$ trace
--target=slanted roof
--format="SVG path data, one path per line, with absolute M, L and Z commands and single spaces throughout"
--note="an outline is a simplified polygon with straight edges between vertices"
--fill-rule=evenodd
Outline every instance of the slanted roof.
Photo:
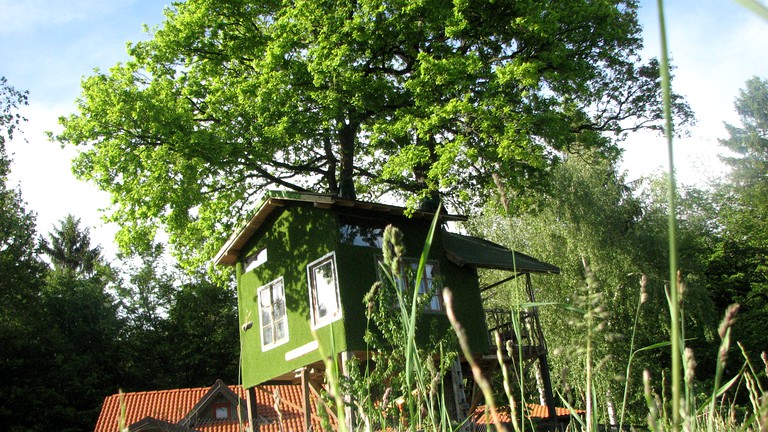
M 550 273 L 557 274 L 561 271 L 557 266 L 544 262 L 525 254 L 511 250 L 503 246 L 481 238 L 452 233 L 443 229 L 442 238 L 443 244 L 449 260 L 460 266 L 468 266 L 478 268 L 484 268 L 514 271 L 518 273 Z
M 240 386 L 227 386 L 218 379 L 213 387 L 177 389 L 122 394 L 122 402 L 125 407 L 125 424 L 131 432 L 146 430 L 170 430 L 196 432 L 240 432 L 239 422 L 235 420 L 219 420 L 202 423 L 192 421 L 195 413 L 208 408 L 210 403 L 220 395 L 231 402 L 245 399 L 245 390 Z M 278 412 L 274 409 L 275 401 L 271 395 L 278 389 L 280 396 L 280 410 L 284 430 L 304 430 L 304 415 L 301 409 L 303 399 L 301 385 L 282 385 L 280 386 L 258 386 L 256 393 L 256 418 L 260 432 L 280 432 L 280 428 Z M 94 430 L 96 432 L 118 432 L 118 419 L 121 414 L 121 403 L 119 393 L 106 397 Z M 242 423 L 248 425 L 247 410 L 243 401 Z M 319 421 L 313 416 L 314 430 L 322 430 Z M 316 412 L 313 402 L 312 413 Z
M 217 397 L 221 396 L 232 405 L 236 406 L 240 405 L 243 412 L 243 416 L 247 424 L 247 411 L 245 399 L 239 395 L 225 384 L 222 380 L 218 379 L 213 386 L 209 388 L 207 392 L 197 402 L 189 412 L 184 417 L 178 424 L 185 427 L 190 427 L 194 426 L 194 421 L 198 416 L 202 412 L 206 409 L 210 409 L 212 403 Z
M 264 196 L 255 214 L 238 230 L 231 236 L 218 252 L 214 259 L 214 263 L 218 265 L 234 265 L 238 260 L 241 250 L 252 236 L 266 220 L 273 211 L 290 203 L 308 203 L 321 208 L 334 208 L 397 216 L 402 216 L 406 213 L 407 209 L 403 207 L 346 199 L 334 195 L 303 192 L 275 191 L 268 191 Z M 409 216 L 414 218 L 431 219 L 435 213 L 424 211 L 416 210 Z M 440 219 L 456 221 L 466 220 L 466 216 L 442 214 Z

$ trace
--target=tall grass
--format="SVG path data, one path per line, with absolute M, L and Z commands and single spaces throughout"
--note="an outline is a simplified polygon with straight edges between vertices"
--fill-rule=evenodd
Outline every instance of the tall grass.
M 672 428 L 675 432 L 679 429 L 680 421 L 681 358 L 682 348 L 680 326 L 680 318 L 678 288 L 676 284 L 678 279 L 677 220 L 677 198 L 674 163 L 673 126 L 671 108 L 671 78 L 667 44 L 666 27 L 663 0 L 658 0 L 659 23 L 661 42 L 661 55 L 660 64 L 663 104 L 663 110 L 665 121 L 665 133 L 667 141 L 668 155 L 668 200 L 669 204 L 668 225 L 669 253 L 669 278 L 670 284 L 674 284 L 669 291 L 670 333 L 672 368 Z
M 445 361 L 455 358 L 455 353 L 447 353 L 442 344 L 431 350 L 424 350 L 417 342 L 419 315 L 432 293 L 418 294 L 418 288 L 423 270 L 416 270 L 416 279 L 409 289 L 403 289 L 407 282 L 402 261 L 401 237 L 395 229 L 388 227 L 386 236 L 390 251 L 381 266 L 387 283 L 376 283 L 366 299 L 370 304 L 375 296 L 382 301 L 377 305 L 369 305 L 369 310 L 386 308 L 395 318 L 389 325 L 378 320 L 378 325 L 394 326 L 396 331 L 389 333 L 389 346 L 402 361 L 400 382 L 391 375 L 397 368 L 385 368 L 386 357 L 393 355 L 393 351 L 386 352 L 382 357 L 373 357 L 379 364 L 371 370 L 366 362 L 361 372 L 345 378 L 339 374 L 339 367 L 333 347 L 324 355 L 327 359 L 326 369 L 332 404 L 338 415 L 338 430 L 347 431 L 344 422 L 345 409 L 354 408 L 362 420 L 355 430 L 440 431 L 458 430 L 467 425 L 451 421 L 441 378 L 446 374 Z M 651 431 L 692 430 L 724 431 L 737 430 L 768 430 L 768 398 L 763 381 L 768 369 L 768 356 L 763 355 L 764 371 L 756 368 L 740 345 L 743 362 L 735 374 L 724 382 L 727 357 L 731 343 L 730 337 L 737 310 L 736 306 L 728 309 L 718 331 L 721 341 L 716 362 L 716 374 L 709 397 L 696 401 L 693 397 L 696 393 L 694 376 L 696 364 L 692 350 L 685 347 L 685 339 L 679 341 L 685 378 L 679 383 L 670 380 L 668 390 L 666 376 L 654 377 L 646 370 L 643 375 L 644 394 L 648 411 L 648 426 Z M 446 313 L 455 331 L 459 346 L 471 368 L 474 380 L 483 394 L 488 418 L 497 431 L 505 431 L 511 428 L 516 432 L 533 429 L 534 425 L 525 417 L 523 388 L 525 378 L 522 372 L 516 371 L 514 378 L 522 394 L 516 398 L 511 385 L 512 379 L 502 358 L 504 350 L 500 338 L 496 339 L 500 367 L 504 380 L 504 393 L 512 418 L 510 423 L 502 422 L 495 396 L 496 392 L 483 370 L 476 364 L 462 325 L 456 317 L 450 288 L 443 291 Z M 575 420 L 567 426 L 570 431 L 598 430 L 600 414 L 605 412 L 606 403 L 594 390 L 595 375 L 600 372 L 599 361 L 592 357 L 592 344 L 604 315 L 600 303 L 600 293 L 593 274 L 585 262 L 587 278 L 583 302 L 579 307 L 567 306 L 568 311 L 580 313 L 585 332 L 585 416 L 580 416 L 564 398 L 561 404 L 571 409 Z M 640 295 L 633 320 L 624 392 L 619 412 L 618 429 L 625 425 L 630 373 L 638 353 L 670 347 L 673 339 L 635 348 L 635 336 L 644 299 L 645 277 L 640 280 Z M 428 239 L 418 267 L 425 266 L 431 240 Z M 749 400 L 748 406 L 742 412 L 735 401 L 740 399 Z M 383 394 L 374 395 L 371 390 L 377 385 L 387 387 Z M 684 334 L 682 306 L 679 310 L 679 333 Z M 681 278 L 675 281 L 680 290 L 678 299 L 682 299 L 684 284 Z M 391 409 L 393 400 L 399 400 L 403 411 Z M 520 323 L 517 319 L 514 331 L 520 341 Z M 509 356 L 516 356 L 515 351 L 506 346 Z M 668 294 L 668 305 L 673 305 L 671 290 Z M 535 306 L 553 306 L 553 303 L 539 303 Z M 685 399 L 678 399 L 676 408 L 674 398 L 686 395 Z M 531 302 L 516 307 L 532 307 Z M 518 352 L 518 366 L 523 354 Z M 429 238 L 434 234 L 434 223 Z M 373 401 L 378 396 L 379 405 Z
M 632 327 L 617 429 L 623 430 L 628 409 L 629 381 L 636 356 L 647 351 L 669 348 L 671 361 L 670 377 L 655 377 L 647 370 L 643 371 L 643 395 L 646 401 L 648 428 L 653 431 L 705 430 L 712 431 L 768 431 L 768 394 L 762 381 L 768 374 L 768 355 L 762 353 L 763 370 L 756 369 L 742 346 L 738 344 L 744 362 L 725 382 L 728 356 L 731 346 L 731 330 L 734 324 L 738 306 L 729 307 L 718 330 L 720 344 L 715 364 L 715 374 L 711 390 L 706 397 L 697 399 L 695 376 L 696 360 L 692 349 L 686 346 L 683 308 L 684 282 L 678 268 L 677 223 L 677 203 L 671 106 L 671 83 L 663 0 L 657 0 L 661 42 L 660 72 L 669 167 L 667 188 L 668 206 L 669 283 L 667 293 L 670 332 L 668 340 L 637 348 L 635 337 L 645 294 L 646 278 L 641 279 L 640 292 Z M 389 335 L 402 340 L 388 340 L 392 345 L 403 347 L 402 385 L 396 389 L 382 382 L 392 378 L 373 371 L 366 365 L 362 374 L 354 375 L 359 390 L 351 397 L 344 398 L 335 355 L 328 356 L 329 382 L 336 400 L 339 419 L 343 419 L 343 403 L 350 404 L 355 397 L 366 430 L 457 430 L 466 425 L 450 421 L 442 387 L 436 384 L 446 372 L 445 361 L 456 353 L 447 354 L 442 344 L 437 351 L 422 351 L 416 341 L 417 324 L 423 302 L 418 292 L 438 218 L 437 213 L 422 251 L 412 290 L 404 290 L 401 242 L 396 232 L 390 229 L 384 250 L 385 258 L 382 268 L 386 283 L 375 285 L 366 300 L 371 304 L 372 298 L 386 289 L 392 290 L 396 299 L 396 330 Z M 580 312 L 586 332 L 585 345 L 585 417 L 581 417 L 563 397 L 560 402 L 570 409 L 576 421 L 569 424 L 569 430 L 593 431 L 598 425 L 598 412 L 603 402 L 594 391 L 595 369 L 593 354 L 595 320 L 600 312 L 599 297 L 585 260 L 587 304 L 581 309 L 570 306 L 568 310 Z M 446 312 L 457 337 L 459 346 L 483 395 L 488 416 L 497 430 L 506 431 L 508 425 L 501 421 L 492 386 L 486 375 L 474 361 L 462 324 L 455 316 L 451 291 L 447 288 L 443 294 Z M 504 391 L 512 418 L 510 426 L 517 432 L 533 427 L 525 418 L 522 369 L 514 372 L 521 394 L 516 398 L 510 384 L 512 380 L 503 360 L 504 348 L 497 334 L 496 343 Z M 736 0 L 751 10 L 768 20 L 768 8 L 755 0 Z M 364 391 L 375 384 L 386 387 L 378 406 Z M 389 402 L 398 399 L 405 410 L 392 416 Z M 518 340 L 520 336 L 520 321 L 513 319 Z M 749 402 L 742 408 L 736 402 L 740 398 Z M 522 364 L 522 353 L 517 351 L 518 366 Z M 347 391 L 352 393 L 353 383 L 346 383 Z M 502 201 L 506 201 L 505 194 L 501 191 Z

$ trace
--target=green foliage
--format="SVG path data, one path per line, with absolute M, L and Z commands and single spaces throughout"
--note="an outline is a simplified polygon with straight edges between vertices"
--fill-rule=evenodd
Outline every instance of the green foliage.
M 448 424 L 447 409 L 444 398 L 443 379 L 455 357 L 455 338 L 449 333 L 442 332 L 443 337 L 418 338 L 415 334 L 439 334 L 425 329 L 424 311 L 429 305 L 434 292 L 419 293 L 418 289 L 433 233 L 431 230 L 417 270 L 403 264 L 405 250 L 402 241 L 402 232 L 390 225 L 384 230 L 383 257 L 380 270 L 381 280 L 375 283 L 365 298 L 367 318 L 365 340 L 369 347 L 370 359 L 358 365 L 350 365 L 350 379 L 345 382 L 345 391 L 353 397 L 366 425 L 375 427 L 414 428 L 422 430 L 446 430 Z
M 124 368 L 125 380 L 121 383 L 124 390 L 135 391 L 154 389 L 210 386 L 217 378 L 232 383 L 237 382 L 237 360 L 239 355 L 237 315 L 234 292 L 210 282 L 202 274 L 181 282 L 177 279 L 161 245 L 156 244 L 147 249 L 136 251 L 134 256 L 122 256 L 121 279 L 115 285 L 120 311 L 126 322 L 123 328 L 123 342 L 128 352 Z
M 741 121 L 741 126 L 726 125 L 730 137 L 719 141 L 731 153 L 722 158 L 732 169 L 726 181 L 717 188 L 719 206 L 717 215 L 719 240 L 714 246 L 708 264 L 708 272 L 712 281 L 712 293 L 719 308 L 723 309 L 729 304 L 735 302 L 740 304 L 741 308 L 739 324 L 734 328 L 734 339 L 742 342 L 754 356 L 768 345 L 768 336 L 761 325 L 768 316 L 768 223 L 765 217 L 768 212 L 768 179 L 765 174 L 768 170 L 768 80 L 755 77 L 747 81 L 736 100 L 735 106 Z
M 148 249 L 137 252 L 134 256 L 121 256 L 124 265 L 123 273 L 128 278 L 119 282 L 115 288 L 120 300 L 122 313 L 128 318 L 130 331 L 140 332 L 144 330 L 157 329 L 171 306 L 176 289 L 174 285 L 174 278 L 168 270 L 168 264 L 164 255 L 162 245 L 154 244 Z
M 26 209 L 19 190 L 13 189 L 7 184 L 11 161 L 5 151 L 5 139 L 11 139 L 22 119 L 17 111 L 19 107 L 26 104 L 26 92 L 20 92 L 9 86 L 3 76 L 0 80 L 0 276 L 0 344 L 2 351 L 0 358 L 0 398 L 4 401 L 0 406 L 0 424 L 10 431 L 42 430 L 38 422 L 29 416 L 19 416 L 20 413 L 43 410 L 47 402 L 55 396 L 45 385 L 34 365 L 48 364 L 50 359 L 43 354 L 51 354 L 39 332 L 45 328 L 38 323 L 42 308 L 41 295 L 45 265 L 36 254 L 36 240 L 35 215 Z
M 124 323 L 118 317 L 116 304 L 113 297 L 105 291 L 106 283 L 98 278 L 81 278 L 67 271 L 53 271 L 48 278 L 43 297 L 43 310 L 38 314 L 45 324 L 41 336 L 46 342 L 46 350 L 50 350 L 52 357 L 45 368 L 39 370 L 43 382 L 56 397 L 55 401 L 50 401 L 44 419 L 57 430 L 68 431 L 80 431 L 92 428 L 98 417 L 105 395 L 114 393 L 122 379 L 124 357 L 130 355 L 121 344 L 121 330 Z
M 27 105 L 27 92 L 21 92 L 8 85 L 5 77 L 0 77 L 0 275 L 0 302 L 3 306 L 3 320 L 14 320 L 13 315 L 21 309 L 27 307 L 29 302 L 33 302 L 40 287 L 39 279 L 44 268 L 36 255 L 35 238 L 36 234 L 34 213 L 27 211 L 19 190 L 12 188 L 7 184 L 11 161 L 6 152 L 5 145 L 6 139 L 12 139 L 14 133 L 24 119 L 17 111 L 22 106 Z
M 69 214 L 49 235 L 50 242 L 42 240 L 40 251 L 47 254 L 53 263 L 53 269 L 48 272 L 42 298 L 41 318 L 44 323 L 43 337 L 46 341 L 46 347 L 54 354 L 49 368 L 41 371 L 42 378 L 57 397 L 55 403 L 50 403 L 50 415 L 44 418 L 53 423 L 58 430 L 84 430 L 95 424 L 105 394 L 113 393 L 123 378 L 122 371 L 123 358 L 127 353 L 121 343 L 122 320 L 118 316 L 117 302 L 107 289 L 112 279 L 112 269 L 103 262 L 100 253 L 100 247 L 91 245 L 88 228 L 80 228 L 78 219 Z
M 171 381 L 173 387 L 187 387 L 210 386 L 217 378 L 229 383 L 236 383 L 238 379 L 239 338 L 235 291 L 217 286 L 202 278 L 198 282 L 183 284 L 176 293 L 169 309 L 165 329 L 167 336 L 165 343 L 172 347 L 173 362 L 161 373 Z
M 79 220 L 70 214 L 42 241 L 37 238 L 34 214 L 26 210 L 19 190 L 8 187 L 7 182 L 11 162 L 5 152 L 5 140 L 12 138 L 23 120 L 16 110 L 26 104 L 26 92 L 20 92 L 7 85 L 5 78 L 0 78 L 0 352 L 0 425 L 7 431 L 81 431 L 93 428 L 105 397 L 123 387 L 133 390 L 206 386 L 219 377 L 233 383 L 237 381 L 237 320 L 232 292 L 210 284 L 201 276 L 198 282 L 185 284 L 177 289 L 159 262 L 159 249 L 144 250 L 145 266 L 130 275 L 131 290 L 116 281 L 117 272 L 102 260 L 99 246 L 91 245 L 88 227 L 82 228 Z M 159 309 L 153 293 L 145 294 L 152 289 L 170 291 Z M 52 265 L 49 269 L 40 257 L 46 253 Z M 140 323 L 145 332 L 131 331 Z M 120 303 L 112 296 L 113 291 L 122 296 Z
M 665 289 L 667 268 L 665 246 L 667 242 L 666 217 L 661 181 L 648 183 L 647 193 L 637 196 L 633 193 L 639 185 L 628 186 L 609 162 L 585 158 L 569 158 L 553 172 L 553 182 L 559 186 L 540 201 L 536 212 L 508 217 L 490 216 L 471 223 L 470 228 L 485 237 L 560 266 L 562 274 L 557 276 L 535 276 L 536 300 L 566 306 L 564 311 L 557 306 L 541 307 L 541 321 L 550 349 L 550 358 L 555 383 L 569 402 L 580 408 L 584 407 L 587 390 L 582 373 L 589 351 L 596 371 L 592 379 L 595 395 L 603 400 L 609 399 L 615 410 L 620 407 L 630 351 L 666 340 L 669 328 L 661 317 L 667 316 Z M 695 262 L 696 254 L 692 251 L 682 259 L 690 282 L 686 292 L 688 337 L 696 337 L 696 344 L 706 346 L 713 338 L 713 309 L 705 288 L 701 265 L 687 265 Z M 641 421 L 645 415 L 641 396 L 639 371 L 646 367 L 656 374 L 669 365 L 669 356 L 661 350 L 643 351 L 635 356 L 631 373 L 628 405 L 632 414 L 630 422 Z M 524 302 L 521 287 L 508 283 L 506 288 L 487 293 L 487 304 Z M 697 225 L 681 221 L 681 239 L 698 239 L 707 231 L 696 231 Z M 638 311 L 640 273 L 647 274 L 646 292 L 647 300 Z M 482 277 L 490 283 L 503 278 L 489 271 Z M 589 285 L 582 260 L 586 260 L 592 275 Z M 605 409 L 594 413 L 602 421 L 607 421 Z M 588 324 L 584 313 L 601 318 Z M 697 244 L 683 240 L 681 251 Z M 587 352 L 584 340 L 590 331 L 591 343 Z M 579 287 L 592 286 L 591 292 L 583 292 Z M 633 339 L 631 333 L 636 324 L 637 333 Z
M 90 236 L 88 227 L 80 229 L 80 219 L 70 214 L 58 222 L 60 223 L 49 236 L 50 241 L 42 240 L 39 249 L 50 258 L 54 267 L 55 271 L 69 273 L 80 276 L 89 277 L 94 275 L 100 265 L 103 266 L 100 246 L 90 248 Z
M 151 40 L 130 46 L 131 61 L 85 79 L 76 114 L 62 119 L 64 131 L 53 139 L 81 148 L 73 168 L 79 177 L 112 194 L 114 205 L 110 218 L 121 226 L 120 243 L 146 244 L 159 227 L 167 231 L 179 257 L 189 266 L 203 266 L 228 232 L 251 210 L 252 197 L 266 188 L 306 189 L 355 198 L 359 192 L 369 197 L 392 192 L 413 200 L 438 194 L 455 203 L 480 203 L 494 188 L 494 172 L 520 204 L 546 186 L 547 173 L 563 155 L 589 149 L 611 156 L 618 150 L 608 135 L 643 128 L 660 129 L 658 62 L 642 63 L 637 54 L 641 46 L 635 1 L 499 2 L 394 1 L 322 2 L 298 0 L 287 3 L 192 0 L 168 8 L 163 26 L 154 30 Z M 676 99 L 674 106 L 683 123 L 691 117 L 686 105 Z
M 0 75 L 0 150 L 2 153 L 1 158 L 4 164 L 6 162 L 5 145 L 6 140 L 11 140 L 15 131 L 17 131 L 20 124 L 27 120 L 17 111 L 23 106 L 28 105 L 28 91 L 20 91 L 9 85 L 6 78 Z M 4 166 L 0 173 L 3 178 L 7 175 L 7 166 Z
M 60 266 L 48 271 L 37 256 L 34 220 L 20 205 L 16 209 L 10 208 L 0 212 L 4 218 L 16 217 L 15 226 L 5 244 L 10 246 L 0 254 L 0 261 L 10 263 L 3 269 L 3 293 L 8 289 L 12 295 L 4 296 L 0 316 L 3 352 L 0 368 L 4 377 L 0 392 L 5 402 L 0 410 L 0 420 L 10 430 L 52 430 L 73 431 L 93 428 L 105 395 L 114 392 L 120 379 L 122 350 L 120 344 L 121 324 L 113 298 L 105 291 L 110 273 L 101 265 L 99 273 L 83 274 L 82 261 L 70 267 Z M 87 236 L 72 223 L 71 238 L 79 239 L 83 251 L 93 251 Z M 50 235 L 54 242 L 58 241 L 57 233 Z M 28 415 L 30 409 L 40 415 Z

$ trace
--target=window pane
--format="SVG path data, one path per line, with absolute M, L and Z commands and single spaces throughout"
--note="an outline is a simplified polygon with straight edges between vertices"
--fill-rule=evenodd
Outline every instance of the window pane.
M 272 317 L 271 308 L 269 307 L 262 307 L 260 311 L 261 315 L 261 319 L 262 325 L 263 326 L 271 325 L 272 321 Z
M 259 309 L 261 325 L 262 343 L 263 347 L 281 342 L 288 337 L 284 289 L 282 279 L 278 279 L 260 289 L 259 294 Z
M 340 315 L 340 308 L 336 278 L 335 259 L 335 254 L 330 254 L 325 257 L 308 266 L 309 285 L 309 291 L 312 308 L 312 315 L 313 325 L 318 325 Z
M 425 277 L 429 279 L 430 280 L 433 278 L 434 266 L 433 264 L 429 264 L 429 263 L 425 265 L 425 270 L 424 268 L 425 273 Z
M 273 334 L 273 330 L 271 325 L 270 325 L 263 328 L 263 345 L 268 345 L 274 342 Z
M 273 311 L 275 321 L 285 317 L 286 313 L 284 301 L 280 301 L 274 304 L 274 313 Z
M 439 297 L 436 295 L 434 295 L 431 300 L 430 305 L 430 309 L 434 311 L 437 311 L 441 309 L 440 304 Z
M 424 267 L 422 277 L 419 286 L 419 293 L 422 294 L 426 293 L 432 286 L 432 274 L 434 266 L 435 265 L 426 263 Z M 413 276 L 415 279 L 418 269 L 418 263 L 412 263 L 411 265 L 413 272 Z
M 285 319 L 281 319 L 281 320 L 275 322 L 275 341 L 279 341 L 285 338 L 287 334 L 287 323 Z
M 224 406 L 217 406 L 215 410 L 215 418 L 218 419 L 227 419 L 229 416 L 229 412 L 228 407 Z
M 271 303 L 270 289 L 271 288 L 267 287 L 266 288 L 261 290 L 259 294 L 260 306 L 263 307 L 268 307 Z
M 272 295 L 273 301 L 278 302 L 276 301 L 283 300 L 284 300 L 285 296 L 284 295 L 284 289 L 283 285 L 282 280 L 279 280 L 273 284 L 272 287 Z
M 319 320 L 327 316 L 335 315 L 338 308 L 336 296 L 336 287 L 333 269 L 333 261 L 329 261 L 314 269 L 314 274 L 316 306 L 316 315 Z
M 425 305 L 425 309 L 435 311 L 442 310 L 440 300 L 441 293 L 439 292 L 440 286 L 436 286 L 434 278 L 437 276 L 437 267 L 434 263 L 425 263 L 421 279 L 418 288 L 419 294 L 423 294 L 432 293 L 429 303 Z M 418 272 L 419 262 L 414 259 L 408 259 L 407 262 L 409 273 L 406 278 L 397 278 L 397 282 L 401 291 L 405 292 L 405 283 L 408 286 L 413 286 Z

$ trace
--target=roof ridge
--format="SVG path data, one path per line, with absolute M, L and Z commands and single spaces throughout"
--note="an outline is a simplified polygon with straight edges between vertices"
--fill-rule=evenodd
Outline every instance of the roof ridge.
M 186 392 L 194 390 L 207 391 L 216 385 L 215 384 L 210 386 L 204 387 L 193 387 L 172 389 L 156 390 L 152 390 L 133 392 L 122 392 L 123 396 L 132 395 L 130 396 L 138 395 L 157 394 L 159 393 Z M 239 388 L 242 386 L 238 384 L 231 385 L 223 384 L 226 386 L 232 388 Z M 107 396 L 107 398 L 114 397 L 119 397 L 121 393 L 117 393 L 112 395 Z

